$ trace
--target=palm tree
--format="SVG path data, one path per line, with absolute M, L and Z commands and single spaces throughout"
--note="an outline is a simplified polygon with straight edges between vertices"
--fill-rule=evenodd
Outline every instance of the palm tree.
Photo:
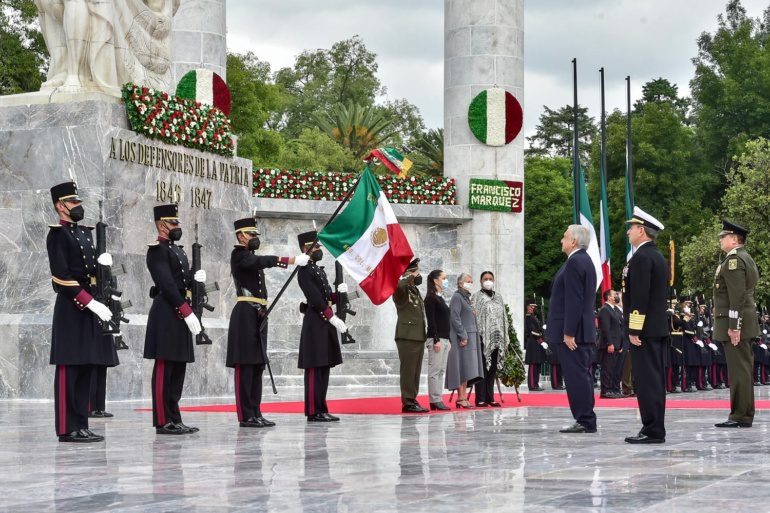
M 438 129 L 431 129 L 424 133 L 414 141 L 413 145 L 412 152 L 409 156 L 414 162 L 414 171 L 423 174 L 435 176 L 443 176 L 444 168 L 444 132 L 442 127 Z
M 314 114 L 313 118 L 317 126 L 339 144 L 344 147 L 349 149 L 356 157 L 360 159 L 367 155 L 370 151 L 381 146 L 383 142 L 395 134 L 392 121 L 374 106 L 363 106 L 356 104 L 350 103 L 346 105 L 339 104 L 334 107 L 330 113 Z

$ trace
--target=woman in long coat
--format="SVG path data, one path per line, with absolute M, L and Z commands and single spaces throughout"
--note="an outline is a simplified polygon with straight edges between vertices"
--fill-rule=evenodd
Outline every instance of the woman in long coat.
M 478 330 L 476 322 L 476 317 L 472 307 L 471 300 L 472 277 L 465 273 L 461 273 L 457 280 L 458 288 L 453 295 L 450 301 L 450 336 L 451 348 L 448 356 L 446 380 L 446 389 L 458 391 L 457 408 L 473 408 L 468 400 L 467 387 L 483 379 L 483 363 L 481 349 L 477 334 Z

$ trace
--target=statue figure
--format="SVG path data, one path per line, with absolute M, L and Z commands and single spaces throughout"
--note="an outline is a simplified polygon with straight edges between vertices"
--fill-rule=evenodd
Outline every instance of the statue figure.
M 128 81 L 150 87 L 167 90 L 170 86 L 171 72 L 170 42 L 173 18 L 182 0 L 35 0 L 42 33 L 50 54 L 50 65 L 46 81 L 41 85 L 41 91 L 74 93 L 96 91 L 119 97 L 121 86 Z

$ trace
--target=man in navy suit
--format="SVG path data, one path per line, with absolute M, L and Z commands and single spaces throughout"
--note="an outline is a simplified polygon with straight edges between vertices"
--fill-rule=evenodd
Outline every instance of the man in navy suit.
M 575 421 L 574 425 L 559 431 L 563 433 L 596 433 L 596 416 L 594 412 L 594 392 L 591 372 L 592 352 L 596 339 L 596 332 L 594 318 L 597 278 L 593 261 L 586 251 L 590 241 L 590 234 L 585 227 L 578 225 L 569 225 L 561 240 L 562 251 L 569 256 L 554 278 L 551 293 L 547 326 L 548 343 L 557 351 L 561 365 L 571 411 Z

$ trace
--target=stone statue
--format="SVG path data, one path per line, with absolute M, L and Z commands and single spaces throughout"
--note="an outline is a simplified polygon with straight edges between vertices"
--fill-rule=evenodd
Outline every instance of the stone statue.
M 41 30 L 50 54 L 50 65 L 46 82 L 41 87 L 41 91 L 70 93 L 89 92 L 101 92 L 114 96 L 120 96 L 120 87 L 128 81 L 150 87 L 167 90 L 171 85 L 171 66 L 170 43 L 173 17 L 179 7 L 181 0 L 34 0 L 38 10 Z

